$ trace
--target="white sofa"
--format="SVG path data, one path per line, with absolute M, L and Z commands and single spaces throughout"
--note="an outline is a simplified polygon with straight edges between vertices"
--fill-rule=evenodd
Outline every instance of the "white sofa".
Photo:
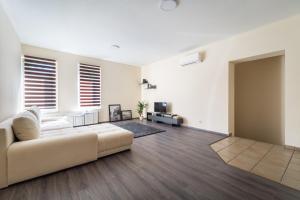
M 49 129 L 42 130 L 39 139 L 23 141 L 18 141 L 15 136 L 12 127 L 12 123 L 13 119 L 8 119 L 0 123 L 0 188 L 3 188 L 15 183 L 33 178 L 88 162 L 94 161 L 98 158 L 122 151 L 130 149 L 133 141 L 133 133 L 111 124 L 101 124 L 89 126 L 73 128 Z

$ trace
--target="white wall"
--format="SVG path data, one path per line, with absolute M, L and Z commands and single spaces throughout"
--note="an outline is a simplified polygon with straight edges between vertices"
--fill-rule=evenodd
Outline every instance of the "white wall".
M 134 118 L 137 116 L 135 112 L 137 103 L 141 97 L 141 93 L 139 84 L 140 78 L 140 67 L 132 66 L 86 57 L 42 48 L 35 47 L 27 45 L 22 45 L 23 54 L 26 55 L 36 56 L 53 59 L 56 59 L 58 64 L 58 108 L 59 112 L 67 112 L 79 110 L 78 95 L 78 66 L 79 62 L 101 66 L 101 100 L 100 121 L 108 121 L 108 104 L 121 104 L 122 108 L 132 110 L 135 114 Z
M 6 14 L 0 4 L 0 121 L 8 117 L 9 117 L 18 112 L 19 106 L 19 102 L 20 94 L 19 96 L 20 86 L 20 77 L 21 64 L 20 60 L 21 52 L 21 45 L 19 39 Z
M 300 15 L 274 23 L 268 25 L 246 33 L 241 34 L 226 40 L 216 42 L 206 46 L 200 47 L 192 51 L 177 55 L 142 67 L 142 78 L 146 78 L 152 83 L 157 85 L 157 90 L 142 90 L 142 98 L 147 101 L 152 105 L 152 101 L 167 101 L 172 103 L 173 112 L 182 115 L 185 119 L 185 125 L 225 133 L 229 132 L 229 66 L 229 62 L 250 57 L 277 51 L 285 50 L 285 142 L 288 145 L 300 147 L 300 77 L 299 79 L 300 71 Z M 185 67 L 179 67 L 180 56 L 201 50 L 206 50 L 206 57 L 205 62 Z

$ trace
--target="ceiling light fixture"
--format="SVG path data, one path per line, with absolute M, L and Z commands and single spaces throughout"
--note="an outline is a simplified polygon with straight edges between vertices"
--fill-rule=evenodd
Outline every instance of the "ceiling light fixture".
M 178 1 L 176 0 L 161 0 L 159 6 L 161 10 L 166 11 L 171 11 L 175 9 L 178 5 Z

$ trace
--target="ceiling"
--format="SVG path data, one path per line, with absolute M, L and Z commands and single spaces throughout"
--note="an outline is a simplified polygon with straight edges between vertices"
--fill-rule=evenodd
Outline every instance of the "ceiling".
M 12 22 L 20 38 L 22 43 L 72 53 L 124 63 L 138 66 L 150 63 L 169 56 L 237 34 L 274 21 L 282 19 L 300 12 L 300 0 L 180 0 L 177 9 L 169 12 L 164 12 L 159 9 L 159 0 L 0 0 L 4 8 Z M 111 47 L 115 44 L 120 45 L 120 49 Z

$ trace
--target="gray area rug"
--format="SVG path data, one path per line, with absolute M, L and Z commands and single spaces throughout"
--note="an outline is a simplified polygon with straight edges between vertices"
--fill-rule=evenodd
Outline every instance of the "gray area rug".
M 121 124 L 115 124 L 115 125 L 130 131 L 134 133 L 134 137 L 136 138 L 145 136 L 162 132 L 165 132 L 165 130 L 160 129 L 152 127 L 152 126 L 142 124 L 135 122 L 127 122 L 129 123 Z

